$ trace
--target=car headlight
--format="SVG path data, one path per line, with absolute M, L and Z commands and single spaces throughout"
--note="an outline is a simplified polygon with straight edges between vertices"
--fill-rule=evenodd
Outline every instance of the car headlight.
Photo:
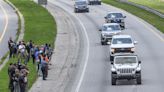
M 102 34 L 102 36 L 105 36 L 105 34 Z
M 103 33 L 102 36 L 104 37 L 109 34 Z
M 111 69 L 112 72 L 116 72 L 116 70 L 113 66 Z
M 136 69 L 136 71 L 141 71 L 141 65 L 139 65 Z
M 131 47 L 131 51 L 134 52 L 135 50 L 134 46 L 132 49 Z
M 112 47 L 111 52 L 114 53 L 115 51 L 114 47 L 113 49 Z

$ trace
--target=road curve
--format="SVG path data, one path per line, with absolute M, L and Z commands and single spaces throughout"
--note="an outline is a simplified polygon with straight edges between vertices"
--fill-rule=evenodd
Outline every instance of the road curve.
M 80 23 L 85 27 L 88 38 L 84 38 L 89 40 L 89 45 L 88 45 L 90 49 L 87 49 L 89 54 L 85 56 L 87 58 L 80 64 L 84 67 L 83 68 L 79 68 L 78 72 L 73 83 L 72 84 L 72 80 L 71 83 L 68 87 L 67 86 L 65 92 L 119 92 L 147 92 L 145 91 L 152 92 L 163 92 L 164 78 L 163 80 L 164 74 L 163 75 L 164 69 L 164 53 L 163 55 L 164 47 L 164 38 L 162 33 L 158 32 L 159 31 L 152 26 L 135 16 L 117 8 L 103 4 L 102 6 L 90 6 L 90 13 L 80 13 L 74 14 L 73 10 L 73 6 L 74 2 L 71 0 L 49 0 L 49 2 L 60 7 L 65 10 L 69 14 L 74 16 L 71 16 L 78 19 L 76 20 L 81 22 Z M 127 16 L 126 21 L 126 29 L 123 33 L 127 34 L 132 35 L 133 38 L 139 42 L 136 47 L 137 53 L 139 56 L 142 62 L 142 78 L 143 84 L 141 85 L 135 85 L 134 81 L 119 81 L 117 86 L 112 86 L 111 84 L 111 80 L 109 56 L 109 47 L 107 46 L 101 46 L 100 41 L 100 33 L 98 30 L 99 26 L 101 26 L 104 22 L 104 17 L 108 11 L 119 11 L 121 12 Z M 85 30 L 81 30 L 84 31 L 85 34 Z
M 12 37 L 14 40 L 16 37 L 16 35 L 18 27 L 18 19 L 17 15 L 13 9 L 12 7 L 7 4 L 2 0 L 0 2 L 0 25 L 1 23 L 0 28 L 0 59 L 5 55 L 8 50 L 8 46 L 7 42 L 10 37 Z

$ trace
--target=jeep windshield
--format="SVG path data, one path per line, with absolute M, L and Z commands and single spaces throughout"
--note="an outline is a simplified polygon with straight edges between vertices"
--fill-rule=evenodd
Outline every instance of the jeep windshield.
M 84 5 L 88 4 L 84 1 L 78 1 L 80 2 L 75 2 L 76 5 Z
M 133 64 L 137 63 L 137 58 L 135 57 L 116 57 L 115 60 L 115 64 Z
M 107 26 L 103 26 L 102 30 L 105 31 L 119 31 L 120 30 L 120 26 L 118 25 L 109 25 Z
M 107 17 L 112 18 L 123 18 L 123 15 L 120 13 L 111 13 L 107 15 L 109 16 Z
M 132 42 L 133 41 L 129 38 L 114 38 L 112 42 L 112 44 L 131 44 Z

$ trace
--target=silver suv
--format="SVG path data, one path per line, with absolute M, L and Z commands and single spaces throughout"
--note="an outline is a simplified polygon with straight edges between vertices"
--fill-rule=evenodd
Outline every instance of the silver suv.
M 114 57 L 114 61 L 112 62 L 111 63 L 111 83 L 112 85 L 116 85 L 117 80 L 125 79 L 129 80 L 132 79 L 136 79 L 136 83 L 139 84 L 141 84 L 141 61 L 139 61 L 137 55 L 130 55 L 132 54 L 127 55 L 121 54 L 123 55 L 117 55 Z
M 74 6 L 74 11 L 75 13 L 80 12 L 84 12 L 82 11 L 89 12 L 89 10 L 88 5 L 86 0 L 76 0 Z
M 124 18 L 126 18 L 126 16 L 123 16 L 123 14 L 119 12 L 110 12 L 103 18 L 105 18 L 105 22 L 108 23 L 119 23 L 122 29 L 123 28 L 124 30 L 125 26 Z
M 121 29 L 119 25 L 120 24 L 114 23 L 107 23 L 103 24 L 102 28 L 98 30 L 101 31 L 101 44 L 103 45 L 107 44 L 107 42 L 111 41 L 113 35 L 117 35 L 117 34 L 121 33 Z

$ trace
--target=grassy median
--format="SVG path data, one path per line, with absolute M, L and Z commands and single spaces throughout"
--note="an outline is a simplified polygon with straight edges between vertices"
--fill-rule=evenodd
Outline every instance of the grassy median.
M 138 4 L 139 4 L 152 8 L 164 14 L 164 0 L 127 0 Z
M 30 40 L 31 40 L 37 45 L 42 45 L 46 43 L 48 43 L 52 45 L 53 47 L 56 35 L 56 24 L 53 17 L 46 9 L 38 5 L 31 0 L 8 0 L 10 1 L 18 8 L 23 15 L 25 20 L 25 30 L 24 41 L 26 42 Z M 10 62 L 17 62 L 18 60 L 17 58 L 13 58 L 9 60 L 9 61 L 6 65 L 0 72 L 0 92 L 9 92 L 8 87 L 8 73 L 7 75 L 8 67 Z M 28 64 L 28 68 L 30 69 L 30 73 L 28 77 L 28 81 L 29 87 L 28 85 L 29 89 L 35 81 L 37 77 L 36 68 L 36 66 L 32 64 L 32 62 L 31 60 Z
M 164 23 L 164 19 L 154 14 L 147 11 L 131 5 L 124 3 L 122 3 L 116 0 L 102 0 L 103 2 L 119 8 L 126 10 L 126 11 L 131 13 L 143 19 L 155 27 L 159 30 L 164 33 L 164 25 L 163 27 Z

